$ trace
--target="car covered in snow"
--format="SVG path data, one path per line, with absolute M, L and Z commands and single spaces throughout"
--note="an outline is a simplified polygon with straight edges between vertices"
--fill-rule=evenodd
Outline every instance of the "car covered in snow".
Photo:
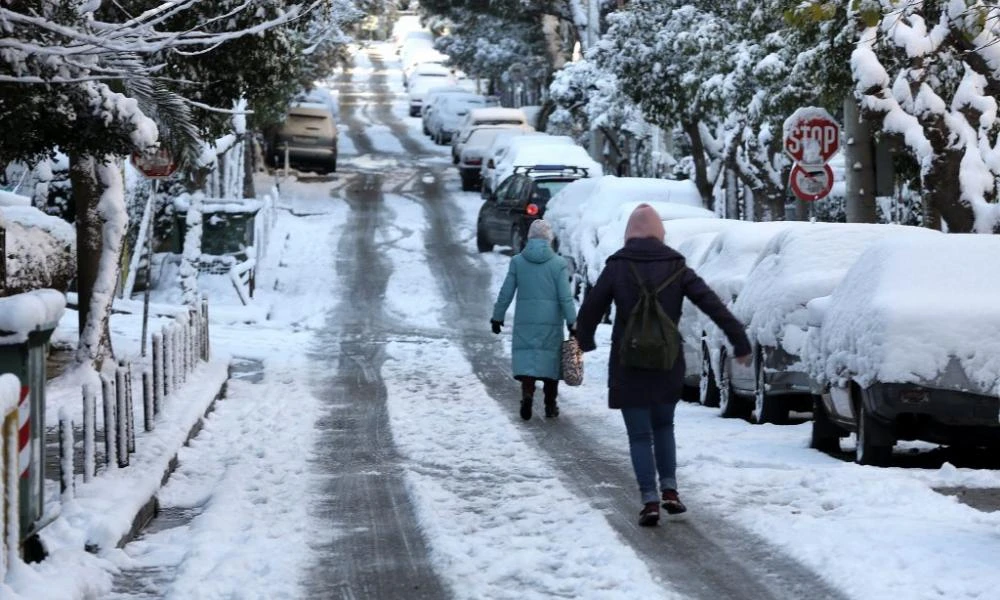
M 482 164 L 489 148 L 500 135 L 522 135 L 530 132 L 517 128 L 506 126 L 482 126 L 471 129 L 463 145 L 457 165 L 461 181 L 461 190 L 466 191 L 472 191 L 480 189 Z
M 924 228 L 896 225 L 865 224 L 811 223 L 804 226 L 788 227 L 769 240 L 758 256 L 732 306 L 732 313 L 742 321 L 753 346 L 752 360 L 747 366 L 724 357 L 718 361 L 716 376 L 720 397 L 720 411 L 723 416 L 750 416 L 755 423 L 784 423 L 792 411 L 811 412 L 813 386 L 802 357 L 808 326 L 807 302 L 830 294 L 860 255 L 875 241 L 893 237 L 933 238 L 941 233 Z M 712 348 L 725 348 L 721 333 L 716 330 L 708 336 Z
M 874 243 L 858 258 L 830 296 L 812 302 L 806 359 L 811 375 L 823 388 L 814 411 L 812 446 L 822 450 L 839 450 L 839 438 L 856 432 L 856 462 L 881 466 L 889 463 L 897 440 L 922 440 L 937 444 L 1000 447 L 1000 291 L 1000 237 L 995 235 L 943 234 L 932 236 L 895 237 Z
M 469 132 L 475 127 L 487 125 L 504 125 L 524 128 L 529 130 L 533 129 L 528 124 L 526 115 L 519 108 L 487 107 L 472 110 L 466 115 L 459 127 L 459 134 L 453 137 L 452 146 L 452 154 L 453 162 L 457 163 L 464 142 Z
M 586 169 L 571 165 L 549 164 L 540 164 L 517 168 L 513 174 L 502 182 L 496 192 L 484 200 L 477 218 L 477 251 L 482 252 L 491 251 L 495 245 L 510 246 L 513 252 L 517 253 L 523 250 L 531 222 L 544 216 L 548 200 L 569 183 L 588 176 Z
M 425 97 L 430 89 L 447 85 L 456 85 L 458 81 L 454 73 L 446 67 L 431 63 L 421 65 L 409 76 L 407 89 L 409 110 L 409 116 L 414 117 L 420 116 Z
M 575 143 L 571 137 L 567 136 L 540 135 L 538 136 L 523 136 L 510 138 L 506 146 L 486 166 L 486 171 L 482 183 L 482 195 L 487 198 L 499 183 L 503 181 L 517 169 L 542 164 L 557 164 L 576 167 L 585 173 L 587 177 L 600 177 L 603 173 L 601 165 L 592 159 L 585 149 Z
M 585 290 L 595 282 L 607 258 L 623 245 L 625 229 L 629 214 L 639 204 L 644 202 L 653 206 L 664 221 L 695 218 L 716 218 L 716 214 L 702 207 L 702 199 L 693 182 L 650 178 L 632 178 L 607 175 L 597 178 L 580 180 L 565 187 L 548 204 L 546 219 L 552 224 L 559 251 L 570 263 L 570 269 L 579 288 Z
M 456 134 L 461 123 L 470 110 L 486 107 L 486 100 L 483 96 L 472 94 L 450 94 L 443 97 L 437 102 L 433 111 L 427 120 L 427 127 L 429 134 L 438 145 L 450 144 L 452 137 Z

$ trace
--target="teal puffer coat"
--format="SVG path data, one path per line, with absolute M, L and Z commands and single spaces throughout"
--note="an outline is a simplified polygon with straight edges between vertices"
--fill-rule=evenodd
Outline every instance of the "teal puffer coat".
M 530 239 L 521 253 L 513 257 L 493 310 L 493 320 L 504 322 L 506 311 L 517 293 L 512 334 L 512 369 L 514 377 L 523 376 L 560 379 L 561 344 L 565 336 L 565 324 L 574 325 L 576 318 L 576 310 L 570 288 L 566 262 L 553 251 L 548 241 L 543 239 Z

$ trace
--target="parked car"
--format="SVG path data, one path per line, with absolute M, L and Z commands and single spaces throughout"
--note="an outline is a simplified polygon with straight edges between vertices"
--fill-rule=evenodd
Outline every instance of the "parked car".
M 892 236 L 918 236 L 926 238 L 942 234 L 928 229 L 895 225 L 815 223 L 808 226 L 785 229 L 771 239 L 758 256 L 731 310 L 744 324 L 753 346 L 752 364 L 744 366 L 730 359 L 720 360 L 717 378 L 721 405 L 725 398 L 729 417 L 749 413 L 755 423 L 784 423 L 790 410 L 807 412 L 812 410 L 812 385 L 807 369 L 801 358 L 807 330 L 807 303 L 812 299 L 830 294 L 863 251 L 875 241 Z M 722 348 L 724 343 L 717 331 L 713 337 L 715 348 Z
M 409 116 L 414 117 L 420 116 L 421 110 L 425 96 L 430 89 L 444 85 L 457 85 L 457 80 L 448 68 L 435 64 L 428 64 L 420 66 L 410 77 L 408 86 Z
M 699 275 L 727 305 L 731 309 L 756 261 L 761 252 L 776 235 L 791 227 L 813 227 L 811 223 L 791 221 L 762 222 L 723 220 L 729 224 L 712 242 L 698 268 Z M 685 344 L 685 350 L 693 352 L 687 365 L 690 374 L 692 369 L 697 371 L 698 401 L 707 407 L 719 407 L 721 415 L 726 417 L 741 416 L 746 405 L 735 401 L 731 402 L 731 393 L 721 399 L 716 377 L 719 372 L 719 361 L 728 361 L 729 347 L 721 341 L 725 339 L 716 324 L 685 302 L 685 309 L 679 325 Z M 697 348 L 688 347 L 697 342 Z
M 546 218 L 551 224 L 558 243 L 558 251 L 570 262 L 570 270 L 578 280 L 577 286 L 584 291 L 595 282 L 607 258 L 623 244 L 628 211 L 642 202 L 654 205 L 663 220 L 683 218 L 715 218 L 714 213 L 702 207 L 702 198 L 693 182 L 650 178 L 631 178 L 606 175 L 601 177 L 577 181 L 565 187 L 549 202 Z
M 483 163 L 480 169 L 479 178 L 480 182 L 488 176 L 492 167 L 487 168 L 491 159 L 494 165 L 499 156 L 506 148 L 512 138 L 524 136 L 549 136 L 544 132 L 539 132 L 528 126 L 503 125 L 507 130 L 499 133 L 483 153 Z M 460 147 L 464 150 L 464 144 Z
M 265 134 L 265 146 L 269 164 L 273 167 L 281 167 L 285 166 L 286 152 L 289 166 L 304 169 L 317 169 L 328 172 L 334 172 L 337 168 L 338 146 L 338 127 L 329 105 L 322 103 L 302 102 L 292 104 L 288 110 L 284 121 L 279 126 L 269 129 Z
M 431 116 L 434 107 L 436 103 L 442 100 L 444 96 L 452 94 L 463 95 L 468 95 L 472 93 L 464 87 L 457 85 L 444 85 L 442 86 L 436 86 L 428 89 L 421 104 L 420 114 L 422 121 L 422 130 L 425 135 L 430 135 L 430 131 L 428 128 L 428 121 Z
M 448 56 L 434 49 L 421 48 L 416 50 L 408 57 L 408 61 L 405 65 L 403 71 L 403 79 L 404 87 L 408 87 L 408 82 L 411 76 L 418 71 L 421 65 L 426 64 L 433 64 L 438 66 L 445 67 L 449 59 Z
M 481 180 L 481 168 L 485 153 L 489 147 L 498 136 L 506 132 L 525 133 L 520 130 L 502 126 L 480 126 L 472 129 L 462 148 L 458 166 L 461 182 L 461 190 L 466 191 L 480 190 Z
M 453 138 L 452 149 L 452 157 L 455 165 L 460 155 L 461 146 L 472 128 L 485 125 L 507 125 L 528 128 L 526 116 L 521 110 L 512 108 L 491 107 L 471 110 L 459 127 L 459 134 Z
M 462 121 L 469 112 L 478 108 L 486 107 L 486 99 L 482 96 L 471 94 L 450 94 L 440 98 L 428 120 L 428 129 L 436 144 L 442 145 L 450 143 Z
M 571 182 L 587 176 L 586 169 L 568 165 L 549 164 L 520 167 L 498 187 L 497 192 L 484 200 L 477 218 L 477 251 L 488 252 L 496 245 L 510 246 L 515 254 L 523 250 L 529 225 L 532 221 L 543 217 L 549 198 Z
M 580 146 L 569 136 L 538 135 L 511 137 L 506 146 L 495 158 L 491 158 L 485 166 L 482 184 L 482 193 L 485 198 L 497 184 L 511 175 L 516 167 L 556 163 L 584 168 L 590 177 L 600 177 L 603 173 L 601 165 L 592 159 L 585 149 Z
M 938 235 L 895 237 L 874 243 L 858 258 L 830 296 L 812 304 L 807 360 L 813 378 L 825 386 L 815 406 L 812 446 L 824 450 L 839 450 L 839 437 L 856 432 L 855 460 L 861 464 L 888 465 L 896 440 L 921 440 L 938 444 L 1000 448 L 1000 304 L 1000 262 L 993 259 L 1000 254 L 1000 237 L 993 235 L 945 234 Z

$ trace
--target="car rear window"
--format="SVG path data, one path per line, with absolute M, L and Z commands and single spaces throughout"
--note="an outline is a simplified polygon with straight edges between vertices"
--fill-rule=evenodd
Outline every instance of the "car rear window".
M 477 119 L 475 122 L 476 125 L 502 125 L 513 124 L 518 125 L 523 123 L 523 120 L 518 119 L 514 118 L 502 118 L 500 119 Z

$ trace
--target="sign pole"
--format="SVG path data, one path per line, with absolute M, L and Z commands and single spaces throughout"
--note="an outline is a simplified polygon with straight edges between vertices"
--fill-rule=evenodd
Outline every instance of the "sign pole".
M 148 330 L 149 308 L 151 290 L 152 278 L 153 240 L 153 229 L 155 221 L 155 216 L 157 204 L 158 180 L 152 179 L 152 191 L 151 206 L 147 228 L 147 269 L 144 293 L 142 326 L 141 331 L 141 356 L 146 357 L 146 343 Z

